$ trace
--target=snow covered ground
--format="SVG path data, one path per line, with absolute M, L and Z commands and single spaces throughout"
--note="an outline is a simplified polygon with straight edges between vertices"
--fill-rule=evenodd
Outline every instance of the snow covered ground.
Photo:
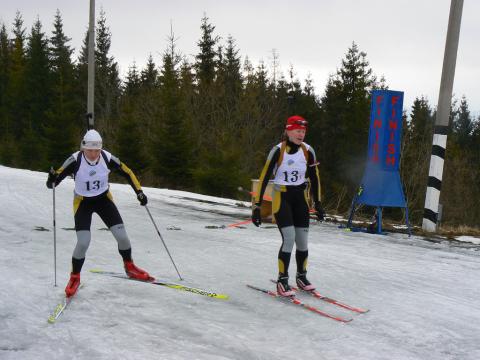
M 146 188 L 150 208 L 186 284 L 229 294 L 230 300 L 218 300 L 163 287 L 92 274 L 87 269 L 98 268 L 113 271 L 123 271 L 115 241 L 98 217 L 94 217 L 92 240 L 82 274 L 84 286 L 56 324 L 47 324 L 47 317 L 61 299 L 70 269 L 71 254 L 76 242 L 73 226 L 72 203 L 73 181 L 67 178 L 57 189 L 57 287 L 53 286 L 52 192 L 45 187 L 46 174 L 0 167 L 0 359 L 267 359 L 461 359 L 480 360 L 480 252 L 477 248 L 463 249 L 400 234 L 385 236 L 347 232 L 332 224 L 311 224 L 309 276 L 323 293 L 353 305 L 369 308 L 370 313 L 358 315 L 307 296 L 304 300 L 334 314 L 354 317 L 351 323 L 341 324 L 246 288 L 247 283 L 274 289 L 269 280 L 276 275 L 276 257 L 280 242 L 278 230 L 267 223 L 260 228 L 249 225 L 244 228 L 215 228 L 248 218 L 250 210 L 237 205 L 237 201 L 208 197 L 190 193 Z M 113 184 L 112 191 L 132 240 L 134 261 L 159 278 L 178 282 L 175 271 L 145 210 L 140 207 L 130 186 Z M 289 269 L 294 273 L 294 262 Z
M 480 245 L 480 239 L 472 236 L 460 236 L 455 239 L 458 241 L 471 243 L 476 245 Z

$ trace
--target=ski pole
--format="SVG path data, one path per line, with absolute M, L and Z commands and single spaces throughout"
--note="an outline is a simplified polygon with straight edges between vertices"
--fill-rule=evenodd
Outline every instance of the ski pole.
M 55 198 L 55 183 L 52 184 L 53 196 L 53 225 L 54 245 L 54 285 L 56 288 L 57 284 L 57 280 L 56 282 L 57 277 L 56 270 L 56 217 Z M 51 168 L 51 171 L 53 171 L 53 168 Z
M 171 255 L 162 236 L 161 235 L 157 226 L 150 212 L 149 208 L 145 205 L 145 209 L 146 209 L 151 220 L 166 250 L 168 255 L 169 255 L 170 259 L 172 262 L 178 275 L 180 280 L 183 280 Z

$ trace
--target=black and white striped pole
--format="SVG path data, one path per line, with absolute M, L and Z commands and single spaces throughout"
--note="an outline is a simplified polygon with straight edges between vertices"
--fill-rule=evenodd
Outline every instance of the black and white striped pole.
M 463 0 L 451 0 L 451 4 L 449 18 L 442 73 L 435 125 L 434 130 L 433 141 L 429 172 L 422 227 L 424 231 L 435 232 L 437 227 L 439 203 L 447 139 L 448 132 L 452 93 L 455 71 L 456 61 L 459 39 L 462 12 L 463 6 Z

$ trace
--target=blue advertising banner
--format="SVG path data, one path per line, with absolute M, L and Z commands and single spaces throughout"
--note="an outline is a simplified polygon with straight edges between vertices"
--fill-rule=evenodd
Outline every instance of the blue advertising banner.
M 374 90 L 372 93 L 372 99 L 369 136 L 368 153 L 368 161 L 384 170 L 398 171 L 399 167 L 401 145 L 402 123 L 403 92 L 396 91 Z
M 372 95 L 370 125 L 368 148 L 368 157 L 366 166 L 358 194 L 357 195 L 356 203 L 381 207 L 385 206 L 392 207 L 406 207 L 406 202 L 400 177 L 399 168 L 401 149 L 402 122 L 403 102 L 403 92 L 386 90 L 373 90 Z

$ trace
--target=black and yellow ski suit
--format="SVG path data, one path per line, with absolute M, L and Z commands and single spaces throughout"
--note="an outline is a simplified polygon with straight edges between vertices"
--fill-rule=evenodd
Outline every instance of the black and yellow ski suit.
M 131 261 L 131 244 L 127 234 L 120 214 L 114 202 L 109 189 L 108 175 L 111 170 L 116 170 L 127 179 L 137 195 L 143 194 L 140 184 L 133 172 L 123 163 L 109 152 L 102 150 L 101 155 L 96 162 L 92 163 L 88 161 L 82 151 L 77 152 L 69 157 L 59 169 L 55 171 L 55 187 L 67 176 L 72 175 L 75 180 L 75 190 L 73 207 L 74 211 L 75 228 L 77 237 L 77 243 L 72 256 L 72 272 L 78 274 L 81 270 L 91 238 L 90 230 L 93 213 L 97 213 L 109 229 L 117 241 L 120 254 L 124 261 Z M 52 184 L 47 182 L 47 186 L 51 188 Z
M 309 210 L 307 189 L 309 188 L 313 201 L 317 204 L 321 201 L 320 179 L 317 162 L 314 150 L 304 142 L 299 146 L 287 140 L 273 148 L 270 152 L 260 177 L 260 188 L 255 197 L 256 206 L 260 206 L 269 180 L 273 174 L 275 178 L 272 199 L 273 215 L 282 236 L 282 243 L 278 255 L 278 270 L 281 277 L 288 276 L 288 269 L 294 244 L 296 244 L 296 252 L 297 274 L 306 273 L 308 253 Z M 292 166 L 295 170 L 288 172 L 289 166 Z M 307 177 L 310 181 L 310 186 L 307 186 Z M 296 159 L 299 164 L 295 165 Z

